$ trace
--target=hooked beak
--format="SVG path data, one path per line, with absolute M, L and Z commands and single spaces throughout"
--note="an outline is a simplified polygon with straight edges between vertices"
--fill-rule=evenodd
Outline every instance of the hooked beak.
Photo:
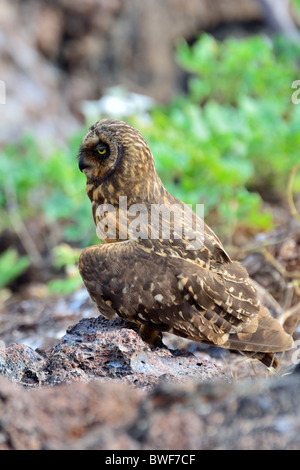
M 83 172 L 83 170 L 89 167 L 89 165 L 84 162 L 84 156 L 82 152 L 80 155 L 80 156 L 78 164 L 80 171 Z

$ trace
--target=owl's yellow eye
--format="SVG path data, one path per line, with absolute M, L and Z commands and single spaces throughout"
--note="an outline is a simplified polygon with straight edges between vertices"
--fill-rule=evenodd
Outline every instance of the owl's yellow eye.
M 107 159 L 110 155 L 110 150 L 109 146 L 105 143 L 104 142 L 100 142 L 96 147 L 94 151 L 95 152 L 94 155 L 100 159 L 100 161 Z

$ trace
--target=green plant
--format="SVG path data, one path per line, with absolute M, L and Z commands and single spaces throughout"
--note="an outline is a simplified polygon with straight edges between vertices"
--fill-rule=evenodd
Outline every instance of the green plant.
M 80 254 L 81 250 L 73 248 L 67 244 L 64 243 L 54 248 L 53 252 L 54 256 L 54 266 L 57 268 L 63 268 L 65 272 L 64 278 L 58 279 L 54 279 L 48 282 L 48 288 L 50 293 L 63 295 L 64 294 L 70 294 L 83 284 L 81 277 L 77 268 L 78 261 Z
M 79 172 L 77 164 L 76 157 L 82 136 L 86 131 L 82 130 L 78 135 L 72 138 L 65 147 L 54 146 L 44 149 L 33 137 L 25 136 L 18 143 L 6 146 L 0 154 L 0 185 L 3 189 L 0 194 L 0 218 L 5 228 L 13 225 L 11 218 L 16 214 L 23 220 L 30 218 L 43 217 L 48 224 L 59 223 L 63 230 L 63 236 L 66 241 L 71 242 L 75 241 L 83 246 L 95 241 L 95 232 L 90 224 L 86 223 L 91 211 L 89 202 L 84 195 L 85 177 Z
M 300 16 L 300 0 L 291 0 L 291 2 L 294 7 L 296 12 L 297 12 L 299 18 Z
M 293 166 L 299 159 L 300 133 L 300 117 L 299 108 L 291 103 L 292 83 L 300 74 L 296 58 L 300 49 L 283 38 L 277 38 L 273 44 L 262 37 L 253 37 L 240 41 L 229 39 L 221 43 L 205 33 L 190 47 L 184 40 L 178 43 L 177 60 L 184 69 L 190 73 L 188 95 L 176 97 L 170 105 L 154 109 L 152 114 L 153 122 L 143 129 L 155 156 L 159 172 L 168 189 L 186 202 L 205 203 L 206 213 L 217 211 L 225 233 L 241 224 L 260 230 L 270 228 L 272 220 L 269 212 L 262 210 L 260 193 L 273 192 L 284 194 L 289 174 Z M 300 189 L 300 178 L 295 185 Z
M 0 289 L 1 289 L 11 282 L 15 280 L 18 276 L 24 272 L 30 264 L 30 259 L 26 256 L 18 256 L 17 250 L 12 248 L 7 250 L 0 255 Z
M 65 264 L 60 266 L 61 253 L 55 244 L 63 242 L 70 244 L 69 255 L 78 255 L 74 245 L 83 247 L 95 243 L 99 243 L 92 221 L 90 204 L 85 194 L 85 177 L 78 169 L 76 157 L 82 136 L 86 130 L 82 130 L 64 147 L 54 145 L 43 147 L 32 137 L 25 136 L 18 142 L 12 145 L 6 145 L 0 154 L 0 217 L 2 228 L 14 231 L 18 236 L 28 252 L 28 257 L 17 259 L 15 250 L 10 250 L 4 255 L 0 269 L 0 288 L 7 285 L 23 271 L 34 259 L 38 258 L 40 267 L 44 263 L 44 268 L 58 273 L 63 266 L 64 279 L 58 278 L 56 283 L 49 284 L 49 292 L 70 292 L 81 284 L 79 273 L 72 272 L 71 263 L 74 267 L 74 259 L 69 263 L 65 257 Z M 47 240 L 43 243 L 47 249 L 46 256 L 38 251 L 35 242 L 26 228 L 26 223 L 29 219 L 33 221 L 38 219 L 43 221 L 42 225 L 46 227 Z M 24 245 L 25 235 L 28 243 Z M 10 263 L 14 254 L 14 262 Z

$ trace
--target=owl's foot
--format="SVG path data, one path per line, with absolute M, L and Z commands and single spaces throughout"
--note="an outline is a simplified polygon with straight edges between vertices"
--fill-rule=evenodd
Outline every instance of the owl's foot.
M 162 341 L 162 336 L 161 332 L 154 329 L 150 326 L 146 324 L 142 325 L 141 325 L 139 330 L 139 334 L 143 340 L 144 341 L 148 344 L 155 347 L 165 347 L 165 346 Z

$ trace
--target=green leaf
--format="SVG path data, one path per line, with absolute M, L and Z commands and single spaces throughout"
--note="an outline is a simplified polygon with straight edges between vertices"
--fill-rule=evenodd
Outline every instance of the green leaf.
M 30 263 L 29 257 L 25 256 L 19 256 L 17 250 L 10 248 L 0 255 L 0 289 L 1 289 L 17 278 L 20 275 L 29 267 Z

